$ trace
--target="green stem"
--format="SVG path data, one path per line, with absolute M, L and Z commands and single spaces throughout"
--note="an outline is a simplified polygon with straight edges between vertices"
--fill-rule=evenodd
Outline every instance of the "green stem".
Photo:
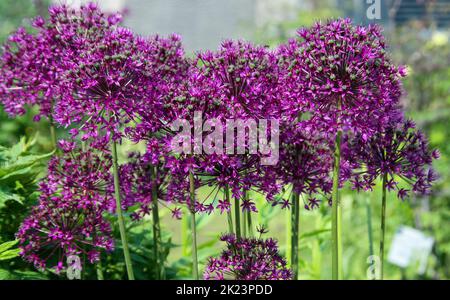
M 112 153 L 114 182 L 115 195 L 116 205 L 116 211 L 118 216 L 118 220 L 121 239 L 123 247 L 123 251 L 127 272 L 129 280 L 134 280 L 134 276 L 129 249 L 127 238 L 126 231 L 123 214 L 122 212 L 120 190 L 120 186 L 118 166 L 117 146 L 115 141 L 112 141 L 111 149 Z
M 381 228 L 380 249 L 380 264 L 381 262 L 380 271 L 380 279 L 383 280 L 384 270 L 384 256 L 385 234 L 385 230 L 386 208 L 386 188 L 387 178 L 387 174 L 386 172 L 383 176 L 382 181 L 382 201 L 381 222 Z
M 373 241 L 372 222 L 372 217 L 371 206 L 370 197 L 369 197 L 367 198 L 366 199 L 366 203 L 367 221 L 368 238 L 369 242 L 369 255 L 372 256 L 374 255 L 373 246 Z
M 242 229 L 243 236 L 244 238 L 247 237 L 247 232 L 248 226 L 247 222 L 248 222 L 247 214 L 248 212 L 246 211 L 242 213 L 243 220 Z M 248 191 L 244 190 L 243 192 L 244 200 L 248 200 Z
M 339 192 L 339 179 L 340 169 L 341 147 L 341 138 L 342 132 L 343 131 L 339 130 L 336 135 L 334 156 L 333 177 L 332 198 L 332 280 L 339 280 L 340 271 L 342 262 L 340 260 L 340 245 L 341 241 L 340 237 L 341 233 L 339 226 L 340 213 Z
M 227 212 L 227 217 L 228 225 L 229 229 L 228 229 L 230 234 L 234 234 L 233 223 L 231 210 Z M 227 184 L 225 187 L 225 196 L 227 203 L 230 203 L 230 197 L 229 188 Z
M 56 129 L 53 121 L 50 121 L 50 128 L 51 142 L 54 149 L 58 148 L 57 147 L 57 140 Z
M 97 280 L 104 280 L 102 264 L 101 251 L 99 254 L 99 261 L 95 264 L 96 270 Z M 97 238 L 97 234 L 95 231 L 93 234 L 93 242 L 95 246 Z
M 158 202 L 158 193 L 157 174 L 157 170 L 155 166 L 151 166 L 152 194 L 152 207 L 153 229 L 153 246 L 154 255 L 156 263 L 155 265 L 156 271 L 156 278 L 160 281 L 162 272 L 161 274 L 160 264 L 162 265 L 163 263 L 160 256 L 159 246 L 161 242 L 161 233 L 159 217 Z
M 196 224 L 195 217 L 195 187 L 194 176 L 192 172 L 192 170 L 189 174 L 190 192 L 190 198 L 191 204 L 190 202 L 191 222 L 192 246 L 193 271 L 193 276 L 195 280 L 199 280 L 198 269 L 197 244 Z
M 296 280 L 298 279 L 298 267 L 299 261 L 298 257 L 299 237 L 299 195 L 294 192 L 292 196 L 293 203 L 292 208 L 292 219 L 291 226 L 292 224 L 291 243 L 291 266 L 293 270 L 294 275 L 293 279 Z
M 249 237 L 253 237 L 253 233 L 252 220 L 251 212 L 249 211 L 247 211 L 247 215 L 246 213 L 248 219 L 247 223 L 248 227 L 248 235 Z
M 101 257 L 100 260 L 97 262 L 96 267 L 97 279 L 100 280 L 104 280 L 104 278 L 102 266 Z
M 242 229 L 242 235 L 245 239 L 247 236 L 247 212 L 243 212 L 243 216 Z
M 241 238 L 240 217 L 240 213 L 239 198 L 235 197 L 235 217 L 235 224 L 236 238 L 239 239 Z
M 287 247 L 286 252 L 286 260 L 292 262 L 292 255 L 291 257 L 292 251 L 292 247 L 293 243 L 292 236 L 292 213 L 290 210 L 286 210 L 286 217 L 285 215 L 286 221 L 286 243 Z
M 190 242 L 190 238 L 189 233 L 190 235 L 190 222 L 189 218 L 183 218 L 181 222 L 182 232 L 181 231 L 182 239 L 182 255 L 184 256 L 188 256 L 190 250 L 188 246 Z

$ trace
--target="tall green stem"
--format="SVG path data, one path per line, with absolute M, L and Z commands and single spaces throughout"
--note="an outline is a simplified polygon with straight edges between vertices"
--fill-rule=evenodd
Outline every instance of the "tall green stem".
M 248 231 L 248 235 L 249 237 L 253 237 L 253 230 L 252 219 L 251 212 L 249 211 L 246 212 L 247 219 Z
M 374 255 L 373 244 L 373 238 L 372 223 L 372 219 L 371 204 L 370 197 L 367 197 L 366 199 L 366 203 L 367 223 L 368 236 L 369 244 L 369 255 L 372 257 Z
M 339 192 L 339 179 L 340 169 L 341 147 L 341 140 L 342 132 L 343 131 L 339 130 L 336 135 L 334 156 L 333 177 L 332 198 L 332 280 L 339 280 L 340 271 L 342 262 L 340 260 L 340 251 L 341 247 L 340 245 L 341 241 L 340 237 L 341 233 L 339 226 L 340 213 Z
M 236 238 L 238 239 L 242 238 L 241 237 L 240 213 L 239 198 L 235 197 L 235 205 L 234 203 L 235 211 L 235 224 Z
M 102 262 L 101 251 L 99 254 L 99 261 L 95 264 L 96 270 L 97 280 L 104 280 L 103 271 Z M 94 230 L 93 237 L 93 243 L 95 246 L 97 239 L 97 234 Z
M 102 265 L 101 258 L 100 258 L 96 265 L 96 269 L 97 277 L 98 280 L 104 280 L 103 270 Z
M 192 172 L 192 170 L 189 174 L 190 192 L 190 198 L 191 204 L 190 202 L 191 222 L 192 246 L 193 271 L 193 276 L 195 280 L 199 280 L 198 269 L 197 244 L 196 224 L 195 215 L 195 185 L 194 176 Z
M 243 221 L 242 228 L 243 236 L 244 238 L 247 237 L 248 227 L 248 213 L 251 211 L 246 211 L 242 212 Z M 249 198 L 248 191 L 244 190 L 243 191 L 243 196 L 245 201 L 247 201 Z
M 153 229 L 153 244 L 154 255 L 156 263 L 155 265 L 157 277 L 156 275 L 156 279 L 161 279 L 162 269 L 164 268 L 160 268 L 160 264 L 162 265 L 163 263 L 161 259 L 160 254 L 159 246 L 161 242 L 161 233 L 159 217 L 158 202 L 158 195 L 157 170 L 155 166 L 150 166 L 151 171 L 152 189 L 152 207 Z
M 243 217 L 242 228 L 242 235 L 245 239 L 247 236 L 247 221 L 248 221 L 246 212 L 243 212 L 243 216 L 241 217 Z
M 50 122 L 50 136 L 52 145 L 55 150 L 57 147 L 57 140 L 56 129 L 53 121 L 51 119 Z
M 292 196 L 293 204 L 292 203 L 291 220 L 291 266 L 293 270 L 294 275 L 293 279 L 296 280 L 298 279 L 298 266 L 299 262 L 298 257 L 299 235 L 299 195 L 294 192 Z
M 118 166 L 117 146 L 115 141 L 112 140 L 111 144 L 111 148 L 113 161 L 113 167 L 114 183 L 116 206 L 116 211 L 118 216 L 118 220 L 121 239 L 123 248 L 123 252 L 127 271 L 129 281 L 130 280 L 134 280 L 134 276 L 129 249 L 127 238 L 126 231 L 123 214 L 122 212 L 120 190 L 120 186 Z
M 385 234 L 385 230 L 386 208 L 386 188 L 387 178 L 387 174 L 386 172 L 383 176 L 382 181 L 382 200 L 381 221 L 381 228 L 380 249 L 380 264 L 381 262 L 380 271 L 380 276 L 381 280 L 383 280 L 384 270 L 384 256 Z
M 233 223 L 232 214 L 230 209 L 228 212 L 227 210 L 227 214 L 228 228 L 230 234 L 234 234 Z M 225 187 L 225 198 L 227 203 L 230 203 L 230 197 L 229 188 L 227 184 Z

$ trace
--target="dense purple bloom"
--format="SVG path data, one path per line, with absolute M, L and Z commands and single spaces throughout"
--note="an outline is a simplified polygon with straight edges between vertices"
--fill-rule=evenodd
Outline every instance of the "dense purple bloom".
M 388 190 L 397 190 L 399 198 L 403 199 L 407 197 L 409 190 L 402 188 L 398 181 L 400 179 L 410 185 L 413 192 L 421 194 L 429 194 L 432 183 L 437 179 L 437 175 L 432 168 L 432 163 L 433 159 L 437 159 L 439 155 L 437 151 L 431 151 L 425 136 L 419 131 L 415 129 L 415 124 L 411 121 L 403 121 L 405 122 L 391 126 L 384 131 L 373 136 L 367 142 L 360 136 L 355 137 L 350 143 L 350 148 L 354 151 L 349 154 L 364 168 L 361 172 L 355 171 L 353 182 L 354 188 L 358 190 L 363 189 L 370 190 L 376 179 L 382 177 L 387 174 L 386 186 Z
M 120 15 L 104 15 L 95 4 L 90 3 L 75 10 L 66 5 L 54 6 L 49 9 L 49 20 L 45 21 L 42 17 L 37 17 L 33 22 L 36 33 L 29 33 L 23 28 L 19 28 L 16 33 L 10 36 L 4 47 L 0 63 L 0 101 L 11 116 L 25 113 L 25 105 L 38 105 L 41 111 L 34 119 L 38 120 L 41 116 L 51 117 L 55 105 L 61 101 L 67 89 L 65 80 L 67 69 L 66 63 L 78 55 L 85 49 L 91 47 L 93 43 L 107 31 L 112 30 L 121 19 Z
M 178 219 L 181 217 L 181 211 L 177 208 L 173 208 L 169 207 L 170 204 L 181 199 L 187 199 L 187 186 L 185 189 L 175 188 L 171 182 L 170 171 L 164 164 L 160 162 L 154 166 L 149 161 L 148 156 L 137 153 L 129 153 L 129 161 L 120 167 L 120 185 L 122 192 L 122 207 L 127 210 L 134 206 L 138 205 L 132 215 L 133 219 L 138 220 L 151 213 L 153 200 L 152 193 L 153 185 L 156 184 L 158 197 L 157 201 L 172 211 L 172 215 Z M 152 165 L 156 171 L 156 180 L 152 179 L 151 170 Z
M 279 53 L 281 64 L 287 69 L 282 79 L 285 99 L 284 111 L 291 111 L 294 118 L 298 112 L 311 112 L 311 121 L 315 127 L 319 127 L 326 131 L 334 132 L 338 129 L 349 130 L 360 133 L 365 139 L 385 126 L 389 119 L 390 112 L 397 108 L 401 90 L 400 78 L 404 75 L 403 68 L 393 65 L 386 52 L 387 47 L 378 26 L 370 25 L 366 27 L 353 25 L 349 19 L 342 19 L 327 22 L 325 25 L 318 21 L 312 28 L 303 28 L 298 31 L 299 39 L 290 41 L 287 45 L 280 47 Z
M 279 110 L 276 90 L 279 71 L 275 55 L 267 49 L 244 41 L 233 41 L 227 40 L 216 52 L 209 51 L 199 54 L 196 61 L 192 63 L 185 85 L 179 87 L 171 105 L 175 109 L 177 117 L 194 123 L 194 112 L 200 112 L 204 120 L 215 120 L 221 123 L 224 137 L 226 136 L 227 127 L 226 120 L 250 120 L 278 118 Z M 219 192 L 229 188 L 234 198 L 243 198 L 243 192 L 253 189 L 265 192 L 273 192 L 267 195 L 269 199 L 274 195 L 272 185 L 277 186 L 274 179 L 267 184 L 267 177 L 262 176 L 259 163 L 261 158 L 260 154 L 251 154 L 248 150 L 249 142 L 246 138 L 244 153 L 228 154 L 224 143 L 224 153 L 215 152 L 190 155 L 181 155 L 177 159 L 189 161 L 187 163 L 179 162 L 190 167 L 173 171 L 182 177 L 187 175 L 189 170 L 193 171 L 200 186 L 205 185 L 213 187 L 215 192 Z M 203 132 L 202 141 L 206 138 L 212 132 Z
M 83 151 L 74 147 L 73 143 L 60 143 L 64 152 L 63 156 L 56 156 L 49 162 L 48 176 L 40 185 L 40 193 L 39 202 L 32 210 L 30 214 L 23 222 L 17 234 L 22 257 L 39 269 L 54 268 L 56 272 L 63 271 L 68 256 L 77 255 L 83 260 L 93 263 L 99 260 L 101 251 L 113 251 L 113 239 L 109 222 L 103 216 L 104 212 L 111 211 L 113 200 L 105 190 L 110 179 L 109 169 L 111 164 L 111 157 L 107 154 L 98 154 L 91 151 Z
M 319 132 L 311 129 L 305 128 L 301 122 L 296 124 L 285 124 L 282 129 L 280 140 L 280 160 L 275 169 L 279 177 L 285 185 L 292 185 L 292 191 L 300 195 L 310 197 L 315 194 L 327 195 L 331 190 L 331 179 L 329 176 L 333 161 L 332 155 L 330 150 L 330 142 Z
M 266 239 L 258 238 L 245 238 L 237 239 L 233 234 L 226 234 L 221 237 L 221 241 L 226 242 L 227 246 L 219 258 L 209 258 L 204 275 L 205 280 L 214 279 L 221 280 L 225 279 L 242 280 L 287 280 L 291 279 L 292 275 L 291 271 L 286 267 L 286 261 L 278 252 L 277 242 L 271 238 Z

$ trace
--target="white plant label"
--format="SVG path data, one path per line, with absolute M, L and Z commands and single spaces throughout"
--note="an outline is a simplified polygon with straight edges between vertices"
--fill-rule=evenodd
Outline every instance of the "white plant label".
M 418 263 L 419 267 L 417 271 L 421 275 L 425 273 L 427 264 L 427 261 L 432 249 L 434 243 L 434 239 L 425 235 L 423 232 L 413 228 L 405 226 L 401 226 L 397 231 L 393 239 L 391 247 L 389 252 L 388 259 L 389 262 L 402 268 L 406 268 L 414 264 Z

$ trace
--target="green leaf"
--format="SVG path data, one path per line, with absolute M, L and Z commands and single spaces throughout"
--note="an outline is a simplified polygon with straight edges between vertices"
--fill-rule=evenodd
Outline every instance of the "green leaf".
M 332 230 L 328 229 L 319 229 L 321 230 L 316 230 L 302 234 L 300 237 L 300 239 L 302 239 L 316 236 L 326 232 L 330 232 Z
M 0 189 L 0 208 L 4 207 L 6 202 L 6 201 L 11 200 L 15 201 L 21 204 L 23 204 L 23 197 L 20 196 L 20 195 L 13 193 Z
M 8 250 L 14 246 L 18 243 L 18 240 L 13 240 L 15 241 L 10 241 L 0 244 L 0 254 L 7 250 Z
M 20 250 L 20 249 L 16 248 L 18 249 L 13 249 L 5 251 L 1 253 L 0 254 L 0 261 L 4 260 L 8 260 L 19 256 Z
M 6 260 L 14 258 L 18 256 L 19 256 L 20 251 L 21 250 L 17 248 L 15 249 L 10 249 L 18 243 L 18 240 L 13 240 L 15 241 L 11 241 L 0 244 L 0 261 L 2 260 Z

